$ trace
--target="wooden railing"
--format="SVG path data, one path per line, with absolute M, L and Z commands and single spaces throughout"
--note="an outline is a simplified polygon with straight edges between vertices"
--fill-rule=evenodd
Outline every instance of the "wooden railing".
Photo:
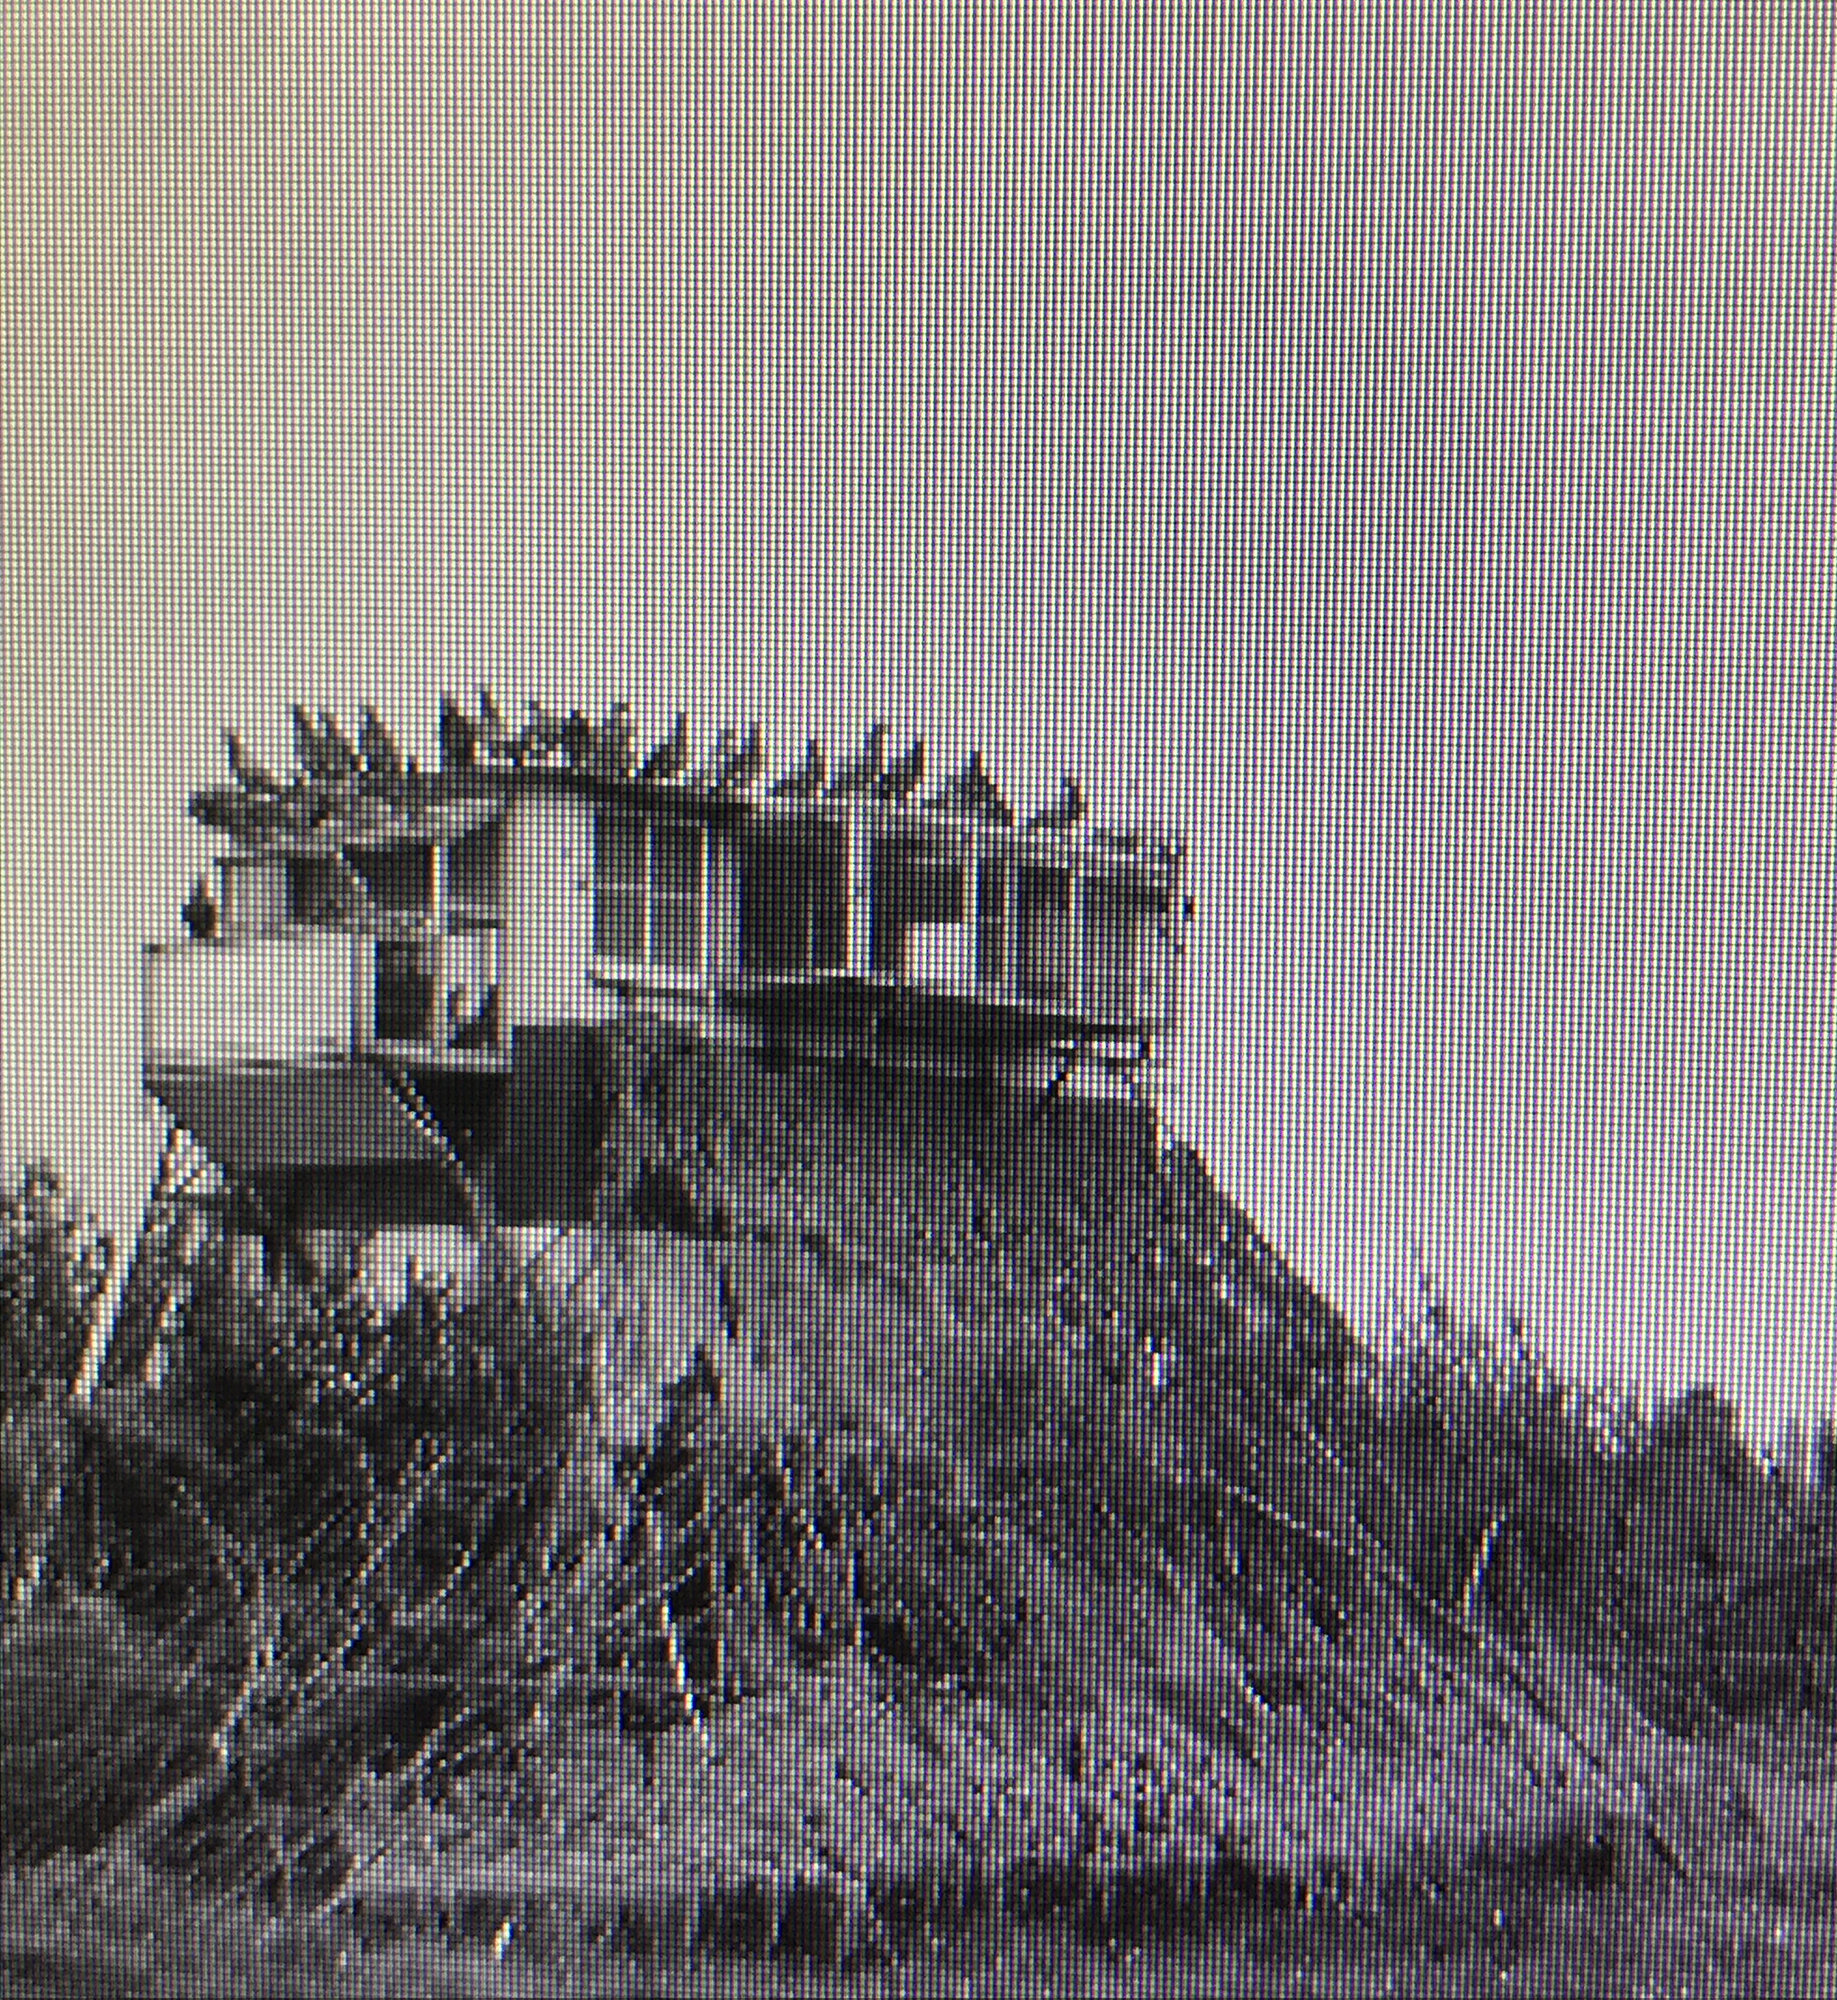
M 470 1059 L 486 1064 L 499 1057 L 506 1043 L 500 1009 L 500 935 L 495 926 L 440 933 L 428 932 L 374 940 L 359 1011 L 359 1049 L 419 1060 L 434 1054 L 449 1066 L 463 1066 Z
M 414 1065 L 495 1067 L 508 1043 L 499 1018 L 499 934 L 494 927 L 383 937 L 304 925 L 253 937 L 157 944 L 145 950 L 142 1047 L 151 1070 L 312 1063 L 377 1052 Z

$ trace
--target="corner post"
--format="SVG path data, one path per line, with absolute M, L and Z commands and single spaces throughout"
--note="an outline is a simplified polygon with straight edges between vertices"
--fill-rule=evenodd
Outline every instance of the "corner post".
M 846 883 L 846 971 L 853 978 L 867 978 L 872 966 L 872 856 L 873 810 L 871 803 L 863 802 L 850 805 L 844 823 Z

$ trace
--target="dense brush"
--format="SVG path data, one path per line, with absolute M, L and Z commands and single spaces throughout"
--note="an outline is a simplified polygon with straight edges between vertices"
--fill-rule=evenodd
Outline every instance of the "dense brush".
M 170 1720 L 69 1823 L 79 1840 L 180 1778 L 159 1838 L 194 1874 L 308 1900 L 335 1892 L 383 1815 L 525 1811 L 573 1824 L 592 1791 L 730 1818 L 736 1895 L 753 1849 L 852 1855 L 850 1880 L 941 1907 L 972 1877 L 1045 1901 L 1060 1868 L 1111 1896 L 1198 1898 L 1236 1869 L 1261 1882 L 1376 1878 L 1406 1854 L 1479 1837 L 1533 1851 L 1614 1813 L 1660 1840 L 1651 1732 L 1724 1731 L 1746 1714 L 1827 1716 L 1833 1688 L 1827 1493 L 1759 1461 L 1714 1397 L 1651 1408 L 1577 1393 L 1523 1347 L 1462 1328 L 1436 1297 L 1388 1358 L 1365 1355 L 1212 1187 L 1195 1155 L 1160 1151 L 1143 1125 L 833 1076 L 808 1089 L 727 1084 L 709 1063 L 667 1045 L 608 1051 L 608 1212 L 540 1268 L 503 1254 L 462 1285 L 417 1285 L 391 1310 L 347 1279 L 247 1286 L 217 1238 L 194 1239 L 166 1371 L 66 1408 L 35 1352 L 68 1367 L 105 1258 L 44 1175 L 0 1203 L 13 1595 L 30 1564 L 45 1616 L 94 1600 L 136 1633 Z M 764 1819 L 707 1770 L 747 1771 L 774 1739 L 782 1766 Z M 634 1227 L 628 1197 L 670 1181 L 681 1228 Z M 927 1798 L 901 1805 L 903 1773 L 924 1769 Z

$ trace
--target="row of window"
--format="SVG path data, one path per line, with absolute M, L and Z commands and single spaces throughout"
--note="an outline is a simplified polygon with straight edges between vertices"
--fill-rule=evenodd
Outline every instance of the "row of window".
M 864 886 L 869 965 L 878 973 L 1041 1004 L 1066 1003 L 1079 988 L 1088 1011 L 1119 1020 L 1137 1015 L 1152 968 L 1162 906 L 1144 890 L 1121 877 L 1087 875 L 1078 896 L 1070 869 L 1041 861 L 955 854 L 908 831 L 876 837 Z M 597 954 L 622 964 L 690 978 L 702 973 L 708 958 L 707 829 L 696 820 L 607 813 L 596 822 L 594 941 Z M 842 972 L 848 961 L 850 890 L 844 829 L 819 820 L 758 830 L 740 847 L 740 961 L 748 977 L 787 978 Z M 410 923 L 433 913 L 437 893 L 435 849 L 422 845 L 352 853 L 347 862 L 299 858 L 286 865 L 285 914 L 296 921 L 325 922 L 349 913 L 354 901 Z M 444 904 L 450 926 L 495 920 L 501 903 L 496 829 L 484 829 L 445 849 Z
M 1068 1003 L 1082 962 L 1084 1004 L 1106 1018 L 1133 1018 L 1141 1001 L 1160 907 L 1146 892 L 1119 878 L 1093 877 L 1085 881 L 1080 925 L 1070 869 L 998 857 L 958 857 L 910 834 L 888 834 L 875 840 L 867 882 L 870 967 L 878 973 L 956 988 L 970 987 L 1039 1004 Z M 741 849 L 741 963 L 748 977 L 787 978 L 842 972 L 847 965 L 849 898 L 846 844 L 839 825 L 820 821 L 755 834 Z M 693 976 L 704 965 L 704 832 L 696 823 L 609 818 L 600 823 L 595 947 L 608 958 Z
M 278 921 L 321 923 L 337 921 L 362 908 L 411 923 L 431 916 L 436 900 L 436 854 L 444 853 L 446 864 L 445 899 L 449 915 L 461 922 L 495 922 L 500 908 L 499 844 L 495 827 L 469 833 L 441 850 L 425 843 L 346 851 L 341 857 L 289 857 L 279 878 L 270 864 L 235 860 L 225 866 L 225 889 L 231 927 L 259 929 Z
M 634 964 L 693 975 L 704 965 L 705 830 L 699 822 L 604 814 L 597 822 L 595 948 L 600 954 Z

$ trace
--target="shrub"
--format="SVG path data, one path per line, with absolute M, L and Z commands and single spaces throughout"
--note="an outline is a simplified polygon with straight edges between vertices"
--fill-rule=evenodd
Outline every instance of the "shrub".
M 113 1265 L 113 1242 L 69 1197 L 57 1173 L 47 1165 L 34 1164 L 0 1190 L 0 1566 L 0 1584 L 8 1610 L 20 1613 L 34 1600 L 59 1528 L 67 1478 L 77 1451 L 68 1397 Z
M 62 1389 L 72 1381 L 80 1362 L 92 1315 L 108 1280 L 115 1250 L 111 1239 L 72 1201 L 53 1167 L 34 1163 L 13 1182 L 0 1186 L 0 1408 L 12 1408 L 48 1387 Z

